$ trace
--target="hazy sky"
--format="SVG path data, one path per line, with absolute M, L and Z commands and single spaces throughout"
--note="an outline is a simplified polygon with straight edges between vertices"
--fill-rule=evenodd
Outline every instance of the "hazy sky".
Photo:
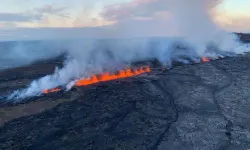
M 98 27 L 106 25 L 109 25 L 130 20 L 146 20 L 152 18 L 159 18 L 157 19 L 167 18 L 169 14 L 163 9 L 163 0 L 6 0 L 1 2 L 0 9 L 0 39 L 11 39 L 14 33 L 13 30 L 15 30 L 17 34 L 24 36 L 25 31 L 21 31 L 24 27 L 26 32 L 29 28 L 46 27 L 56 28 L 63 27 Z M 217 12 L 214 18 L 222 27 L 229 31 L 250 32 L 250 0 L 225 0 L 216 8 Z M 147 4 L 152 1 L 153 3 L 149 5 Z

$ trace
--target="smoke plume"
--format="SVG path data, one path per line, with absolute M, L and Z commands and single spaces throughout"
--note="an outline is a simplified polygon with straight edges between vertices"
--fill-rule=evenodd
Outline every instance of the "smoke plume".
M 243 44 L 241 43 L 236 35 L 231 33 L 227 33 L 214 23 L 212 16 L 214 9 L 221 1 L 215 0 L 214 1 L 208 0 L 150 0 L 146 2 L 163 2 L 167 4 L 165 8 L 172 16 L 171 22 L 169 22 L 170 26 L 165 21 L 149 24 L 147 28 L 137 24 L 138 23 L 130 23 L 120 22 L 107 28 L 107 31 L 110 31 L 110 35 L 115 34 L 117 38 L 115 39 L 91 40 L 80 40 L 68 41 L 68 43 L 63 45 L 65 49 L 67 49 L 69 56 L 65 62 L 64 68 L 55 70 L 54 74 L 46 76 L 33 82 L 25 89 L 16 91 L 8 97 L 10 99 L 14 99 L 18 100 L 32 96 L 37 96 L 41 94 L 43 90 L 60 86 L 64 86 L 70 89 L 76 79 L 89 77 L 92 73 L 97 74 L 106 71 L 112 71 L 130 64 L 135 61 L 156 58 L 163 64 L 171 67 L 171 62 L 174 60 L 180 60 L 184 57 L 187 57 L 196 61 L 203 56 L 211 56 L 215 57 L 219 55 L 240 54 L 249 51 L 249 45 Z M 172 27 L 181 36 L 178 38 L 169 37 L 167 38 L 154 38 L 149 36 L 156 35 L 152 32 L 159 32 L 159 27 L 163 22 L 167 31 Z M 134 38 L 139 37 L 142 32 L 141 28 L 148 29 L 149 33 L 146 38 Z M 131 38 L 121 39 L 124 34 L 131 35 Z M 176 48 L 176 45 L 180 45 L 185 48 Z M 145 10 L 150 7 L 145 5 Z M 137 32 L 139 35 L 135 36 Z M 160 31 L 164 33 L 164 30 Z

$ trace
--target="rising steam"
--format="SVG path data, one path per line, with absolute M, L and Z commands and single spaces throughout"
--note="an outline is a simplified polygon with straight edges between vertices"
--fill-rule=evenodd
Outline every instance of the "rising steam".
M 68 44 L 64 44 L 64 48 L 67 49 L 69 56 L 65 62 L 64 68 L 55 70 L 54 74 L 46 76 L 31 83 L 28 88 L 16 91 L 9 96 L 8 99 L 13 99 L 20 100 L 25 98 L 42 94 L 43 90 L 57 87 L 58 86 L 64 86 L 69 89 L 75 84 L 72 84 L 76 79 L 89 77 L 92 73 L 97 74 L 106 71 L 112 71 L 130 64 L 135 61 L 156 58 L 163 64 L 170 67 L 173 60 L 180 60 L 184 57 L 187 57 L 196 61 L 202 56 L 211 56 L 215 57 L 219 55 L 240 54 L 249 51 L 249 45 L 242 44 L 235 34 L 225 32 L 213 22 L 211 15 L 215 6 L 217 6 L 220 1 L 216 0 L 213 1 L 209 0 L 164 0 L 168 2 L 167 8 L 171 13 L 173 17 L 172 23 L 179 32 L 181 38 L 143 38 L 138 39 L 132 38 L 124 40 L 112 39 L 107 40 L 69 41 Z M 185 48 L 176 48 L 175 45 L 180 45 Z M 135 24 L 134 30 L 141 28 Z M 127 31 L 132 35 L 134 31 Z M 151 30 L 157 30 L 153 26 Z

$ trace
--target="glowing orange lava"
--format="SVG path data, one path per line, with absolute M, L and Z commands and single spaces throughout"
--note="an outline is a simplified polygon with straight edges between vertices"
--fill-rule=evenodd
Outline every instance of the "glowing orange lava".
M 79 80 L 77 81 L 76 86 L 83 86 L 97 83 L 102 82 L 113 80 L 125 78 L 134 76 L 142 74 L 147 72 L 151 72 L 151 69 L 148 67 L 143 68 L 137 69 L 132 71 L 131 68 L 127 68 L 126 70 L 120 70 L 118 74 L 109 74 L 108 72 L 101 74 L 98 78 L 96 75 L 92 75 L 92 77 L 90 78 Z
M 46 89 L 42 92 L 45 94 L 56 92 L 60 91 L 62 89 L 58 88 L 55 88 L 51 89 Z
M 202 62 L 209 62 L 210 61 L 209 58 L 205 57 L 202 57 Z
M 152 70 L 148 67 L 141 67 L 140 69 L 136 69 L 132 71 L 132 69 L 130 68 L 125 69 L 127 70 L 121 70 L 116 74 L 111 74 L 107 72 L 106 72 L 102 74 L 97 76 L 98 75 L 92 75 L 90 78 L 78 80 L 75 85 L 76 86 L 84 86 L 94 84 L 101 82 L 109 81 L 119 79 L 130 77 L 143 74 L 144 73 L 152 72 L 150 71 Z M 45 94 L 61 91 L 61 89 L 59 88 L 55 88 L 53 89 L 46 89 L 42 92 Z

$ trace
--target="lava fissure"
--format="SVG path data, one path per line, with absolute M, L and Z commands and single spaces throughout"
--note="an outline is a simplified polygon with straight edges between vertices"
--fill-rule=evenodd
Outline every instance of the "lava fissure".
M 132 70 L 131 68 L 127 68 L 126 70 L 120 70 L 116 75 L 115 73 L 109 74 L 111 73 L 106 72 L 100 75 L 95 75 L 93 74 L 90 78 L 82 79 L 78 80 L 75 85 L 76 86 L 84 86 L 98 83 L 100 82 L 104 82 L 114 80 L 125 78 L 131 77 L 143 74 L 143 73 L 147 73 L 151 72 L 151 71 L 150 67 L 146 66 L 148 67 L 142 67 L 139 69 Z M 48 89 L 46 89 L 42 92 L 45 94 L 61 91 L 63 89 L 56 87 L 58 88 Z
M 101 82 L 104 82 L 114 80 L 131 77 L 143 74 L 143 73 L 147 73 L 151 72 L 151 71 L 150 67 L 146 66 L 147 67 L 141 67 L 140 69 L 136 69 L 132 70 L 131 68 L 128 68 L 124 70 L 120 70 L 117 74 L 113 73 L 109 74 L 111 73 L 106 72 L 100 75 L 95 75 L 93 74 L 90 78 L 82 79 L 78 80 L 75 85 L 76 86 L 78 87 L 83 86 L 94 84 Z M 58 87 L 51 89 L 46 89 L 42 92 L 45 94 L 61 91 L 62 89 Z M 201 57 L 201 61 L 204 62 L 208 62 L 211 60 L 207 57 Z M 162 69 L 165 70 L 165 68 Z
M 210 60 L 210 59 L 206 57 L 202 57 L 202 62 L 209 62 Z
M 46 89 L 42 92 L 45 94 L 56 92 L 61 91 L 61 88 L 57 88 L 59 87 L 51 89 Z
M 90 78 L 80 80 L 79 79 L 75 85 L 78 86 L 83 86 L 93 84 L 100 82 L 103 82 L 113 80 L 125 78 L 134 76 L 149 72 L 151 72 L 151 69 L 148 67 L 142 67 L 139 69 L 135 69 L 133 72 L 131 68 L 127 68 L 126 70 L 120 70 L 118 74 L 109 74 L 108 72 L 104 73 L 99 76 L 95 75 L 91 75 L 93 76 Z

